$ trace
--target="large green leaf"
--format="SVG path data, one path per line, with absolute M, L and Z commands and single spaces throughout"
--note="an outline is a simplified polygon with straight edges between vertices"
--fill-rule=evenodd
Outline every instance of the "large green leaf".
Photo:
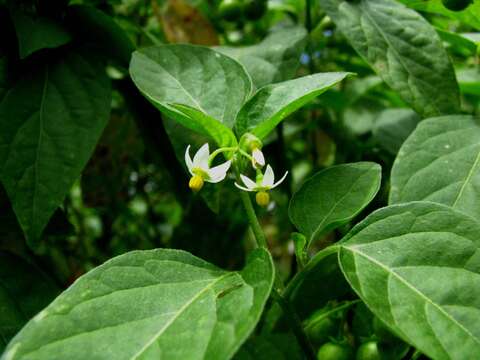
M 10 12 L 15 28 L 17 36 L 20 58 L 25 58 L 36 51 L 45 48 L 55 48 L 65 44 L 71 41 L 71 35 L 63 26 L 51 19 L 44 17 L 26 13 L 15 5 L 11 8 Z
M 380 188 L 381 176 L 381 167 L 377 164 L 369 162 L 358 162 L 360 163 L 344 164 L 330 167 L 318 173 L 305 182 L 297 192 L 292 197 L 289 208 L 289 217 L 295 225 L 307 238 L 307 245 L 323 234 L 349 221 L 363 209 L 374 197 Z
M 464 212 L 480 220 L 480 126 L 478 121 L 469 116 L 456 115 L 428 119 L 420 123 L 417 128 L 402 146 L 392 168 L 390 197 L 389 202 L 391 204 L 423 200 L 446 204 Z
M 453 19 L 456 19 L 475 28 L 480 30 L 480 2 L 476 1 L 472 1 L 472 4 L 462 11 L 452 11 L 443 6 L 442 0 L 399 0 L 399 1 L 412 8 L 417 10 L 431 13 L 443 15 Z
M 25 74 L 5 96 L 0 106 L 0 178 L 6 190 L 20 224 L 28 240 L 32 242 L 38 239 L 49 219 L 77 178 L 88 160 L 108 119 L 111 92 L 109 80 L 106 76 L 102 65 L 87 54 L 79 51 L 72 51 L 47 64 L 37 64 L 35 70 Z
M 431 25 L 416 12 L 393 0 L 362 0 L 358 2 L 349 2 L 342 0 L 320 0 L 320 3 L 358 53 L 363 57 L 384 80 L 391 87 L 422 116 L 436 116 L 457 113 L 459 109 L 459 92 L 452 65 L 438 35 Z
M 168 116 L 179 122 L 186 127 L 212 138 L 220 145 L 230 145 L 235 139 L 230 129 L 233 125 L 237 114 L 246 99 L 250 96 L 252 84 L 250 79 L 244 68 L 234 60 L 213 50 L 204 47 L 189 45 L 163 45 L 144 49 L 134 52 L 130 66 L 131 77 L 144 96 Z
M 229 56 L 235 59 L 244 65 L 250 75 L 255 86 L 257 88 L 273 83 L 289 80 L 295 76 L 298 67 L 300 63 L 300 57 L 306 45 L 306 31 L 304 27 L 294 27 L 290 28 L 282 28 L 273 32 L 258 44 L 244 47 L 226 47 L 228 46 L 217 47 L 216 50 Z
M 282 120 L 295 111 L 347 77 L 351 73 L 339 72 L 334 72 L 330 73 L 320 73 L 266 86 L 260 89 L 247 101 L 238 114 L 235 124 L 235 130 L 240 135 L 246 132 L 251 132 L 261 139 L 266 137 Z
M 96 50 L 103 53 L 109 57 L 116 59 L 123 67 L 128 67 L 132 53 L 135 49 L 134 45 L 123 29 L 109 16 L 101 11 L 91 6 L 83 5 L 73 5 L 68 7 L 67 12 L 67 20 L 75 32 L 85 40 L 96 45 Z
M 25 326 L 9 345 L 2 359 L 51 359 L 53 353 L 57 358 L 70 359 L 229 359 L 246 339 L 258 321 L 272 286 L 274 274 L 272 259 L 266 249 L 259 249 L 252 252 L 244 270 L 240 272 L 226 272 L 184 251 L 160 249 L 148 251 L 136 251 L 114 258 L 83 276 Z
M 8 342 L 24 325 L 27 321 L 45 307 L 58 294 L 59 290 L 55 284 L 35 266 L 27 262 L 18 256 L 5 252 L 0 252 L 0 354 Z
M 339 251 L 339 261 L 345 276 L 353 288 L 372 311 L 401 337 L 433 359 L 470 359 L 480 353 L 480 267 L 479 244 L 480 224 L 464 214 L 446 206 L 427 202 L 415 202 L 380 209 L 368 217 L 348 234 Z

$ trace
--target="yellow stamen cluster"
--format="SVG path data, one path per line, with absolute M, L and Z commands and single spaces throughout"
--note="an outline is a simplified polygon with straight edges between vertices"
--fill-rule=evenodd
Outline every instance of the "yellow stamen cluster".
M 200 191 L 204 184 L 204 181 L 202 176 L 198 175 L 194 175 L 189 181 L 189 187 L 192 191 L 196 192 Z
M 268 192 L 264 191 L 260 191 L 256 193 L 256 203 L 260 206 L 265 207 L 269 204 L 270 200 L 270 196 Z

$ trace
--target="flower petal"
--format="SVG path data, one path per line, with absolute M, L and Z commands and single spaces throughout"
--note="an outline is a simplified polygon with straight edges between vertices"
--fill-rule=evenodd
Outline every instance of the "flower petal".
M 210 154 L 209 150 L 209 146 L 208 143 L 206 143 L 198 150 L 193 159 L 193 167 L 197 167 L 202 169 L 203 170 L 208 170 L 209 166 L 208 165 L 208 159 Z
M 192 173 L 193 163 L 190 156 L 190 145 L 188 145 L 186 149 L 185 156 L 185 161 L 187 168 L 192 175 L 195 175 Z
M 244 191 L 250 192 L 255 190 L 253 190 L 245 187 L 244 187 L 240 185 L 235 182 L 234 185 L 238 188 Z
M 274 175 L 273 170 L 270 165 L 267 165 L 267 167 L 263 177 L 262 183 L 262 187 L 271 188 L 274 182 Z
M 214 167 L 208 170 L 209 179 L 205 179 L 205 181 L 212 183 L 216 183 L 222 181 L 226 176 L 227 172 L 230 167 L 231 163 L 231 160 L 229 160 L 224 163 Z
M 249 178 L 248 177 L 243 175 L 244 174 L 240 174 L 240 177 L 243 182 L 247 188 L 251 189 L 249 190 L 254 190 L 257 186 L 257 184 Z
M 285 179 L 288 174 L 288 171 L 286 171 L 286 172 L 281 179 L 271 186 L 271 188 L 274 188 L 281 184 Z
M 253 161 L 253 166 L 256 167 L 255 165 L 258 164 L 262 167 L 265 165 L 265 159 L 263 154 L 261 150 L 257 148 L 255 148 L 252 153 Z

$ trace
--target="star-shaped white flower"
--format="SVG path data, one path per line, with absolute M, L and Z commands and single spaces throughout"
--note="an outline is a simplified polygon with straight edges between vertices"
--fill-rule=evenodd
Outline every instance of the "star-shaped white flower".
M 231 159 L 217 166 L 210 168 L 209 160 L 210 154 L 208 142 L 197 151 L 192 160 L 190 156 L 190 144 L 187 148 L 185 154 L 185 162 L 192 177 L 189 182 L 190 188 L 195 191 L 198 191 L 202 188 L 204 181 L 212 183 L 217 183 L 223 180 L 226 176 L 231 164 Z
M 257 204 L 263 207 L 267 207 L 270 202 L 270 197 L 268 191 L 276 187 L 283 182 L 288 173 L 288 170 L 278 182 L 274 182 L 275 178 L 273 170 L 270 165 L 267 165 L 266 171 L 260 181 L 255 182 L 246 176 L 241 174 L 240 177 L 245 186 L 242 186 L 236 183 L 235 184 L 236 187 L 242 190 L 252 192 L 257 192 L 256 196 L 256 200 Z
M 240 176 L 245 186 L 242 186 L 236 183 L 234 184 L 240 189 L 246 191 L 267 191 L 272 189 L 276 187 L 283 182 L 289 172 L 287 171 L 280 180 L 274 183 L 275 178 L 273 170 L 269 164 L 267 167 L 262 179 L 258 184 L 246 176 L 241 174 Z

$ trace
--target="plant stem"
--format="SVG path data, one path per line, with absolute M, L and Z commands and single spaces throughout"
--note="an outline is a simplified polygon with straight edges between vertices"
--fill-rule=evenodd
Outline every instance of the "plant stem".
M 256 240 L 257 246 L 267 248 L 267 244 L 266 239 L 257 217 L 250 198 L 249 193 L 241 190 L 240 194 L 248 219 Z
M 303 329 L 301 321 L 292 306 L 288 301 L 279 291 L 283 286 L 280 279 L 275 275 L 274 285 L 272 289 L 272 296 L 281 307 L 291 328 L 306 356 L 310 360 L 315 360 L 316 358 L 312 347 Z M 257 246 L 265 248 L 268 250 L 266 239 L 255 212 L 252 202 L 248 193 L 242 191 L 240 194 L 249 222 L 257 242 Z M 237 179 L 239 176 L 237 170 Z

